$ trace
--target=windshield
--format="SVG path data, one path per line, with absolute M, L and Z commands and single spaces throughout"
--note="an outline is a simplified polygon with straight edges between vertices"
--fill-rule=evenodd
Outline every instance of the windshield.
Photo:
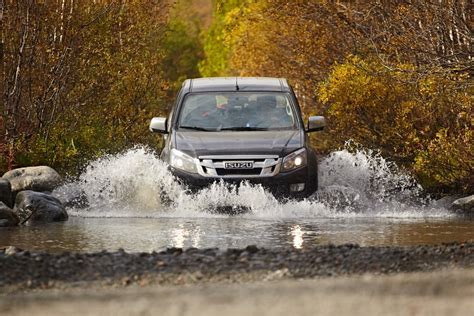
M 223 92 L 219 93 L 201 93 L 191 94 L 186 97 L 182 106 L 179 121 L 179 128 L 209 131 L 230 130 L 266 130 L 295 129 L 297 125 L 297 121 L 296 116 L 287 94 L 271 92 Z

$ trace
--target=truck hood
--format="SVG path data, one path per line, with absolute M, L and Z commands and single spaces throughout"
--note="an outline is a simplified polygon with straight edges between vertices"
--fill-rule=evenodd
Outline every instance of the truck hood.
M 302 131 L 296 130 L 288 130 L 280 131 L 227 131 L 211 132 L 189 131 L 181 131 L 175 133 L 174 146 L 177 149 L 195 157 L 206 155 L 277 155 L 282 157 L 299 148 L 303 147 L 304 135 Z

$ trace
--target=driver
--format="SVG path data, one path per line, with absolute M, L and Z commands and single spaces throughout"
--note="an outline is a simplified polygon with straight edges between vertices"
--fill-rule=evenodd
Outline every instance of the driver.
M 278 128 L 287 128 L 292 126 L 293 124 L 292 118 L 289 115 L 284 107 L 278 107 L 278 101 L 276 95 L 261 95 L 256 98 L 254 113 L 248 122 L 248 126 L 252 127 L 271 128 L 269 127 Z
M 225 107 L 222 105 L 217 103 L 215 95 L 203 95 L 195 102 L 198 103 L 197 107 L 188 114 L 183 121 L 183 125 L 189 126 L 193 126 L 207 128 L 216 128 L 220 126 L 225 118 Z

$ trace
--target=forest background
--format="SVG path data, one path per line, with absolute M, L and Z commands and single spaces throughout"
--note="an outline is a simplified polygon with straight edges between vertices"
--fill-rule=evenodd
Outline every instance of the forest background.
M 314 147 L 323 155 L 341 147 L 350 139 L 364 147 L 379 150 L 382 155 L 413 174 L 429 192 L 474 192 L 473 27 L 472 2 L 467 0 L 362 1 L 292 0 L 177 0 L 0 0 L 2 79 L 2 102 L 0 106 L 0 172 L 17 167 L 33 165 L 49 165 L 69 175 L 77 174 L 88 161 L 104 155 L 117 153 L 140 143 L 159 149 L 160 138 L 148 132 L 149 118 L 167 114 L 183 79 L 204 76 L 266 76 L 287 78 L 297 93 L 305 115 L 325 115 L 329 126 L 324 132 L 311 135 Z

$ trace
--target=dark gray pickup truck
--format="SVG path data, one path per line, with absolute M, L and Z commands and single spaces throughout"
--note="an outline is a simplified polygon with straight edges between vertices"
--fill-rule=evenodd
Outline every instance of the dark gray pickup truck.
M 307 133 L 322 130 L 325 125 L 325 117 L 317 116 L 309 117 L 308 124 L 304 124 L 299 105 L 293 90 L 284 78 L 263 78 L 228 77 L 224 78 L 202 78 L 185 80 L 168 118 L 152 118 L 150 125 L 150 131 L 165 134 L 165 144 L 160 157 L 170 165 L 171 172 L 181 181 L 192 189 L 202 188 L 222 179 L 227 182 L 236 183 L 243 181 L 260 184 L 269 189 L 275 196 L 303 198 L 315 192 L 318 186 L 316 154 L 310 146 Z

